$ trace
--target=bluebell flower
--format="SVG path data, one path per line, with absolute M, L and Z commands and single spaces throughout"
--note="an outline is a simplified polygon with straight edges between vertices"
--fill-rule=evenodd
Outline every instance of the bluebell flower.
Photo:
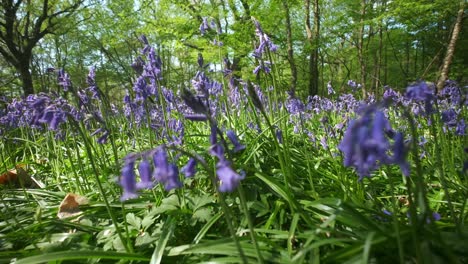
M 385 136 L 385 131 L 389 128 L 389 123 L 384 114 L 380 111 L 375 109 L 375 107 L 369 107 L 359 119 L 350 121 L 349 125 L 339 146 L 339 150 L 344 154 L 344 165 L 356 168 L 360 180 L 364 177 L 369 177 L 372 170 L 376 169 L 383 163 L 388 163 L 390 159 L 387 153 L 390 147 L 388 141 Z
M 455 127 L 457 124 L 457 115 L 456 111 L 452 108 L 447 110 L 442 111 L 441 115 L 441 119 L 444 123 L 446 125 L 449 127 Z
M 456 132 L 454 132 L 458 135 L 462 136 L 466 135 L 466 127 L 467 127 L 464 119 L 461 119 L 458 123 L 456 128 Z
M 428 86 L 426 82 L 422 81 L 415 83 L 407 87 L 405 96 L 410 99 L 420 102 L 421 101 L 425 101 L 434 99 L 434 91 Z
M 131 64 L 131 66 L 138 75 L 141 75 L 143 73 L 144 67 L 145 62 L 143 60 L 139 55 L 136 60 Z
M 109 135 L 109 131 L 105 129 L 104 128 L 104 132 L 101 135 L 97 140 L 98 145 L 99 144 L 103 144 L 107 143 L 107 142 Z
M 282 144 L 283 142 L 283 134 L 281 129 L 277 128 L 275 134 L 275 135 L 277 139 L 279 144 Z
M 241 151 L 245 149 L 245 145 L 240 144 L 240 143 L 237 138 L 236 134 L 232 130 L 228 130 L 226 133 L 226 134 L 228 138 L 234 146 L 233 152 L 237 152 Z
M 411 85 L 407 87 L 405 95 L 406 98 L 413 100 L 417 102 L 424 102 L 424 106 L 425 114 L 430 114 L 434 112 L 432 104 L 435 97 L 434 93 L 434 89 L 428 86 L 426 82 L 422 81 Z
M 64 69 L 60 69 L 58 72 L 58 78 L 57 76 L 58 83 L 63 89 L 64 91 L 68 91 L 72 86 L 71 80 L 69 75 Z
M 286 107 L 289 113 L 294 115 L 302 113 L 305 111 L 305 106 L 303 102 L 299 99 L 298 98 L 290 97 L 287 102 Z
M 199 68 L 203 68 L 204 66 L 204 61 L 203 57 L 201 53 L 199 53 L 198 56 L 197 62 L 199 66 Z
M 183 186 L 179 180 L 179 173 L 177 168 L 175 165 L 168 162 L 167 155 L 166 151 L 162 147 L 158 148 L 153 157 L 155 169 L 154 170 L 154 177 L 156 180 L 164 185 L 166 190 L 168 191 L 172 189 L 177 188 Z
M 230 166 L 229 162 L 225 160 L 220 160 L 217 164 L 216 169 L 216 173 L 220 181 L 219 190 L 221 192 L 232 192 L 238 186 L 240 182 L 244 177 L 233 170 Z
M 181 169 L 182 173 L 184 173 L 185 177 L 189 178 L 194 176 L 196 172 L 197 160 L 194 158 L 190 158 L 186 165 Z
M 335 92 L 332 86 L 332 84 L 330 80 L 327 84 L 327 87 L 328 95 L 335 94 Z
M 402 172 L 404 176 L 410 176 L 410 166 L 406 159 L 407 157 L 408 150 L 406 146 L 404 141 L 403 134 L 399 132 L 395 136 L 395 140 L 393 148 L 393 157 L 391 158 L 391 162 L 395 164 L 399 165 Z
M 202 35 L 206 34 L 206 33 L 210 28 L 208 21 L 209 20 L 205 17 L 203 18 L 202 19 L 202 23 L 201 23 L 199 28 L 200 32 Z
M 140 176 L 141 181 L 136 185 L 138 190 L 139 189 L 148 189 L 153 187 L 152 170 L 151 163 L 147 160 L 145 159 L 139 163 L 138 169 Z
M 357 88 L 357 83 L 356 82 L 352 80 L 348 80 L 347 85 L 354 89 Z
M 135 162 L 131 161 L 130 162 L 126 162 L 121 171 L 120 184 L 123 189 L 123 193 L 120 199 L 123 201 L 134 198 L 138 197 L 137 193 L 136 192 L 137 188 L 136 187 L 136 182 L 134 170 L 134 163 Z

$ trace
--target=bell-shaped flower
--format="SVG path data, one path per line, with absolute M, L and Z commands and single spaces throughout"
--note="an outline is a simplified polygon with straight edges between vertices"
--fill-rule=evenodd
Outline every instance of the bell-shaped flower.
M 222 192 L 232 192 L 237 187 L 240 182 L 244 177 L 233 170 L 230 166 L 229 162 L 225 160 L 224 160 L 217 162 L 217 167 L 216 171 L 219 181 L 220 179 L 219 191 Z

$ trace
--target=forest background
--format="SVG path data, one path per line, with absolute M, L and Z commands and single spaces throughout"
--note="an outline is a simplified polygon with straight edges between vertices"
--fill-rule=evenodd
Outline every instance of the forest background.
M 467 83 L 468 47 L 466 16 L 462 0 L 332 0 L 228 0 L 132 1 L 124 0 L 102 1 L 89 0 L 43 1 L 2 0 L 0 22 L 0 94 L 12 96 L 42 92 L 57 88 L 55 70 L 66 69 L 76 87 L 84 87 L 89 67 L 96 67 L 96 81 L 104 92 L 112 98 L 121 98 L 134 81 L 134 73 L 131 66 L 140 53 L 141 45 L 137 37 L 145 33 L 150 43 L 157 47 L 168 82 L 163 85 L 176 89 L 188 84 L 197 70 L 196 62 L 200 53 L 213 70 L 220 70 L 222 58 L 228 58 L 235 75 L 247 79 L 256 78 L 251 68 L 256 59 L 252 52 L 256 45 L 253 18 L 260 22 L 264 31 L 278 47 L 275 66 L 281 78 L 279 88 L 304 98 L 308 95 L 326 95 L 328 83 L 339 93 L 349 89 L 348 80 L 354 80 L 359 85 L 364 96 L 369 93 L 382 94 L 385 85 L 398 89 L 418 79 L 437 82 L 450 52 L 448 78 L 459 82 L 462 86 Z M 450 46 L 454 28 L 458 30 L 456 48 Z M 202 36 L 199 30 L 208 29 Z M 456 28 L 458 12 L 459 22 Z

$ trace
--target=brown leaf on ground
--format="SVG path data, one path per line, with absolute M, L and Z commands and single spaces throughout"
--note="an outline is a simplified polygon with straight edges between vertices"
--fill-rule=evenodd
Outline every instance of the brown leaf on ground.
M 57 216 L 60 219 L 78 216 L 82 214 L 82 212 L 80 209 L 80 205 L 85 205 L 89 203 L 89 200 L 85 197 L 78 195 L 79 194 L 68 193 L 60 204 Z

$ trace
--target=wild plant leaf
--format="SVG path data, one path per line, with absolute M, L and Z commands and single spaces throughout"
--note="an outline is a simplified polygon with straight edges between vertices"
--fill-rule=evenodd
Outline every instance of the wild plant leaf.
M 142 222 L 141 218 L 137 217 L 134 213 L 128 213 L 126 216 L 126 220 L 128 224 L 135 228 L 136 230 L 140 230 L 142 223 Z
M 67 251 L 51 252 L 35 256 L 18 259 L 15 263 L 20 264 L 38 264 L 46 262 L 63 261 L 81 260 L 102 259 L 116 260 L 139 261 L 147 261 L 150 259 L 140 254 L 135 254 L 118 252 L 106 251 L 87 251 L 73 250 L 71 251 Z

